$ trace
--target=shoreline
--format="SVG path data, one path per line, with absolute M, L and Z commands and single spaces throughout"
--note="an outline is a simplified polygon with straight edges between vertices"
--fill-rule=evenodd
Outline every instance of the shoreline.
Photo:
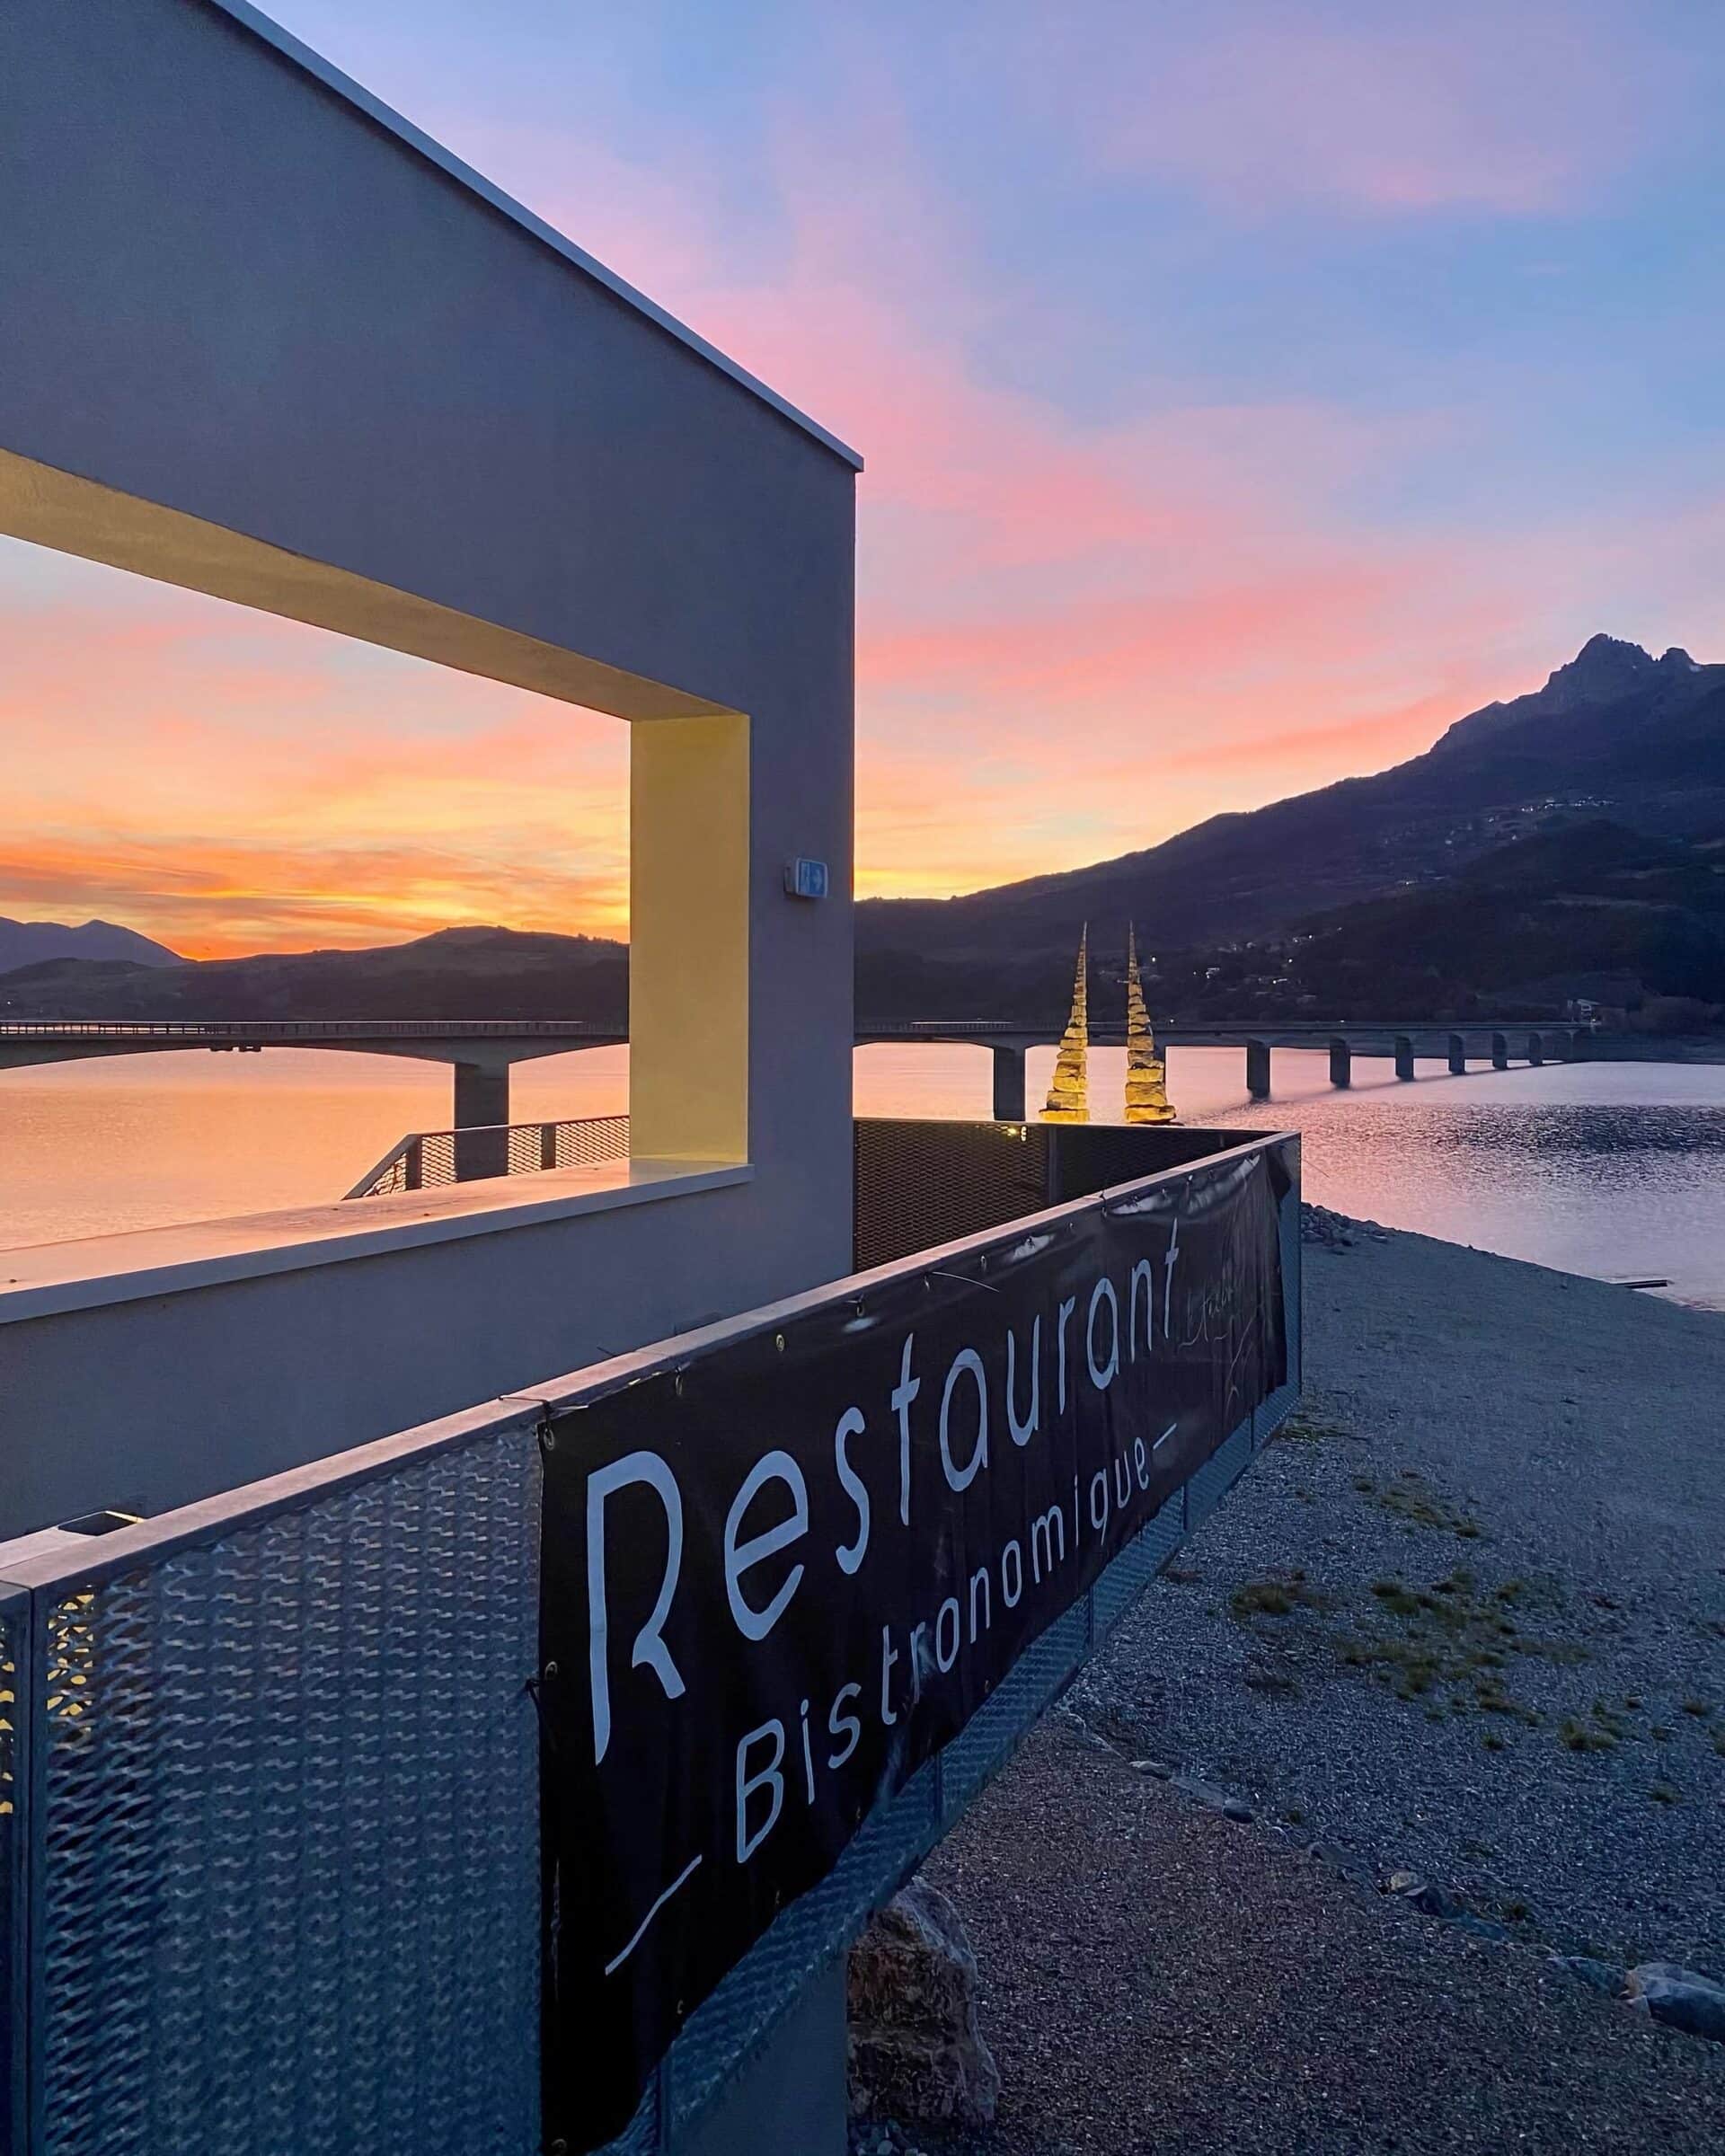
M 1005 2081 L 997 2126 L 962 2143 L 913 2132 L 907 2143 L 1005 2156 L 1120 2156 L 1200 2135 L 1212 2151 L 1552 2146 L 1615 2151 L 1629 2136 L 1694 2151 L 1725 2144 L 1725 2046 L 1667 2030 L 1590 1985 L 1579 1957 L 1614 1969 L 1670 1960 L 1725 1982 L 1725 1314 L 1319 1211 L 1305 1241 L 1308 1387 L 1300 1414 L 1114 1630 L 1063 1702 L 926 1868 L 969 1926 L 982 1970 L 982 2024 Z M 1379 2072 L 1328 2072 L 1341 2037 L 1379 2059 Z

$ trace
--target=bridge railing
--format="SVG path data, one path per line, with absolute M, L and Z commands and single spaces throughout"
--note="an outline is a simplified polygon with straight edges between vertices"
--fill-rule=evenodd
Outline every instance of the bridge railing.
M 526 1174 L 562 1169 L 598 1165 L 628 1158 L 630 1118 L 622 1115 L 493 1126 L 410 1134 L 399 1140 L 346 1195 L 343 1202 L 447 1185 L 483 1177 Z
M 484 1039 L 534 1038 L 622 1040 L 624 1029 L 589 1021 L 550 1019 L 494 1020 L 330 1019 L 199 1021 L 198 1020 L 0 1020 L 0 1038 L 40 1039 L 112 1038 L 247 1043 L 288 1044 L 296 1040 L 371 1038 Z

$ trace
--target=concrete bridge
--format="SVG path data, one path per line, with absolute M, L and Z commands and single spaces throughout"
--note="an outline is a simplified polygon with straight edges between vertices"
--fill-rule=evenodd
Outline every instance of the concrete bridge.
M 314 1048 L 396 1056 L 448 1064 L 454 1070 L 453 1128 L 496 1127 L 510 1122 L 509 1071 L 516 1063 L 582 1048 L 626 1044 L 627 1030 L 576 1020 L 258 1020 L 211 1021 L 0 1021 L 0 1070 L 95 1057 L 180 1050 L 254 1053 L 268 1047 Z M 1443 1058 L 1457 1075 L 1477 1064 L 1498 1069 L 1610 1053 L 1609 1046 L 1584 1030 L 1354 1022 L 1340 1024 L 1169 1026 L 1157 1029 L 1163 1046 L 1238 1047 L 1245 1056 L 1247 1093 L 1259 1100 L 1271 1097 L 1271 1051 L 1276 1048 L 1328 1049 L 1331 1083 L 1346 1088 L 1355 1057 L 1393 1058 L 1398 1077 L 1411 1081 L 1418 1058 Z M 890 1042 L 987 1047 L 994 1059 L 993 1110 L 995 1119 L 1022 1121 L 1027 1114 L 1025 1065 L 1029 1049 L 1058 1044 L 1062 1026 L 976 1019 L 938 1021 L 858 1021 L 857 1045 Z M 1124 1046 L 1124 1024 L 1092 1023 L 1089 1038 L 1096 1046 Z
M 509 1122 L 509 1071 L 517 1063 L 580 1048 L 626 1043 L 628 1031 L 579 1021 L 243 1020 L 214 1021 L 0 1021 L 0 1069 L 99 1057 L 180 1050 L 254 1053 L 268 1047 L 324 1049 L 402 1056 L 451 1065 L 454 1072 L 454 1128 L 504 1126 Z
M 1244 1051 L 1247 1094 L 1255 1100 L 1271 1098 L 1271 1051 L 1277 1047 L 1328 1050 L 1331 1081 L 1339 1089 L 1350 1085 L 1353 1059 L 1362 1056 L 1393 1059 L 1398 1078 L 1413 1081 L 1418 1058 L 1443 1058 L 1453 1074 L 1464 1074 L 1473 1063 L 1503 1071 L 1517 1060 L 1535 1067 L 1549 1060 L 1582 1060 L 1600 1051 L 1595 1035 L 1575 1028 L 1543 1029 L 1331 1021 L 1261 1025 L 1159 1026 L 1155 1030 L 1161 1046 L 1237 1047 Z M 912 1042 L 986 1046 L 994 1059 L 993 1112 L 997 1120 L 1022 1121 L 1027 1114 L 1025 1061 L 1030 1048 L 1057 1045 L 1062 1027 L 981 1021 L 857 1023 L 857 1043 Z M 1124 1046 L 1125 1023 L 1091 1022 L 1089 1039 L 1095 1046 Z

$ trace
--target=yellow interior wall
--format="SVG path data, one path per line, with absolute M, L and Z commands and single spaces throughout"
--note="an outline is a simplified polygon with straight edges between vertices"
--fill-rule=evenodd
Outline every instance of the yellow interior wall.
M 733 1161 L 748 1159 L 749 882 L 749 728 L 745 716 L 728 715 L 637 725 L 631 740 L 631 1151 L 636 1157 Z

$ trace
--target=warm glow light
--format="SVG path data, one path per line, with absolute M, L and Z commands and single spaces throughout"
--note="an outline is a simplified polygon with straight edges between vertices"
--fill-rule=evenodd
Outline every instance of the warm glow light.
M 1720 192 L 1718 97 L 1725 31 L 1681 9 L 1455 0 L 1439 21 L 1411 4 L 1149 9 L 1101 0 L 1098 35 L 1058 34 L 1046 6 L 1000 0 L 981 39 L 926 11 L 734 11 L 720 82 L 703 39 L 666 40 L 650 10 L 608 20 L 598 44 L 556 10 L 423 10 L 402 0 L 283 0 L 292 24 L 571 236 L 859 447 L 857 891 L 939 897 L 1116 857 L 1205 820 L 1405 758 L 1471 707 L 1531 688 L 1597 628 L 1716 657 L 1725 649 L 1725 479 L 1702 366 L 1718 325 L 1702 211 Z M 627 923 L 626 729 L 528 696 L 13 545 L 0 545 L 0 915 L 117 918 L 196 955 L 397 940 L 456 923 L 623 933 Z

